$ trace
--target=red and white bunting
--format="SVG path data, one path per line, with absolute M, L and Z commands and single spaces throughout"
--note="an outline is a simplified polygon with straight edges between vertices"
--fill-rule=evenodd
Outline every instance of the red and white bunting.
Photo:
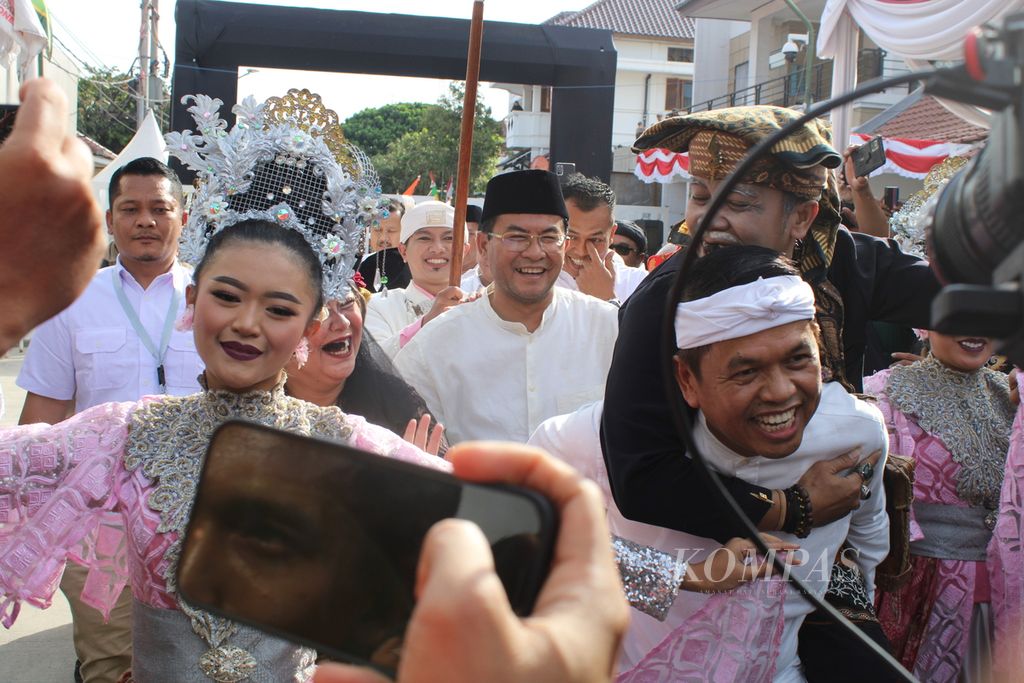
M 637 178 L 645 183 L 671 183 L 678 179 L 683 180 L 690 179 L 688 154 L 671 152 L 665 149 L 657 148 L 644 151 L 638 154 L 636 166 L 634 172 Z
M 870 175 L 874 176 L 885 173 L 893 173 L 907 178 L 923 179 L 932 168 L 950 156 L 964 155 L 976 145 L 903 138 L 882 138 L 886 153 L 886 164 Z M 638 153 L 634 175 L 644 183 L 669 183 L 690 179 L 688 154 L 671 152 L 665 149 L 657 148 Z M 873 137 L 867 134 L 853 133 L 849 144 L 862 145 Z

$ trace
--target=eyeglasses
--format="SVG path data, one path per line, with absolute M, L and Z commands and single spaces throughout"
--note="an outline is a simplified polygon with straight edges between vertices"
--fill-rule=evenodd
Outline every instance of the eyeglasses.
M 561 233 L 554 234 L 548 233 L 537 235 L 519 232 L 502 234 L 494 233 L 488 233 L 488 238 L 499 238 L 505 248 L 512 252 L 525 252 L 536 238 L 542 250 L 546 252 L 557 252 L 565 242 L 566 236 Z
M 620 243 L 610 245 L 610 248 L 618 254 L 624 257 L 639 251 L 637 248 L 631 247 L 625 244 Z

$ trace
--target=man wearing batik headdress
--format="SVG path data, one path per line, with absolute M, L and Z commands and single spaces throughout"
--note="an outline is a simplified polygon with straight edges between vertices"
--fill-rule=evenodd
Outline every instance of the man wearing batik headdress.
M 827 126 L 812 120 L 771 149 L 738 184 L 714 219 L 698 248 L 705 249 L 724 244 L 753 244 L 769 247 L 793 258 L 815 295 L 816 319 L 822 331 L 822 366 L 827 378 L 859 390 L 866 328 L 873 319 L 920 327 L 928 324 L 930 302 L 939 286 L 925 261 L 902 253 L 894 243 L 850 232 L 840 226 L 834 170 L 843 159 L 831 146 Z M 620 312 L 620 332 L 607 384 L 602 441 L 611 484 L 619 508 L 628 518 L 723 541 L 741 533 L 695 471 L 681 440 L 671 425 L 670 408 L 664 398 L 660 341 L 666 300 L 684 255 L 679 252 L 645 280 Z M 731 108 L 666 119 L 649 128 L 636 142 L 635 149 L 664 148 L 690 154 L 692 181 L 685 222 L 694 230 L 700 224 L 712 195 L 752 147 L 797 118 L 800 113 L 773 106 Z M 843 517 L 859 503 L 861 477 L 848 474 L 858 457 L 850 454 L 812 466 L 799 482 L 809 496 L 815 527 Z M 723 481 L 748 516 L 764 530 L 780 530 L 783 492 L 752 486 L 732 478 Z

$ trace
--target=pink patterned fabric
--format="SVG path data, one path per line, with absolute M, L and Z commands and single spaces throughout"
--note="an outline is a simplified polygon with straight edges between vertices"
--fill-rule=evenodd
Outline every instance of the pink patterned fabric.
M 915 658 L 913 642 L 909 642 L 903 661 L 921 680 L 938 683 L 956 681 L 967 651 L 978 573 L 987 570 L 993 586 L 999 577 L 994 570 L 991 549 L 989 563 L 955 560 L 938 559 L 936 576 L 929 596 L 912 596 L 912 588 L 919 585 L 912 580 L 905 588 L 893 593 L 878 593 L 877 608 L 879 619 L 901 657 L 899 648 L 914 619 L 928 617 Z M 890 370 L 884 370 L 864 380 L 865 391 L 876 396 L 890 435 L 890 452 L 913 457 L 915 461 L 914 500 L 960 507 L 969 507 L 956 493 L 956 479 L 960 468 L 940 440 L 924 432 L 912 418 L 893 408 L 885 396 L 886 383 Z M 911 541 L 925 537 L 911 513 Z M 1000 615 L 1004 601 L 993 594 L 993 613 Z M 1014 475 L 1004 479 L 1003 498 L 1008 495 L 1007 486 L 1015 487 Z M 1018 443 L 1024 441 L 1020 436 L 1019 411 L 1014 428 Z M 1020 512 L 1014 540 L 1019 551 Z M 921 571 L 927 563 L 914 563 L 914 572 Z M 1006 526 L 1002 509 L 998 525 Z M 1024 461 L 1024 447 L 1019 446 L 1020 458 Z M 1018 584 L 1024 573 L 1018 570 L 1016 577 Z M 910 604 L 920 605 L 920 610 L 907 608 Z M 1024 471 L 1024 462 L 1018 466 Z
M 109 524 L 116 519 L 114 490 L 125 485 L 126 474 L 120 464 L 126 441 L 128 416 L 136 403 L 110 403 L 91 408 L 58 425 L 37 424 L 0 431 L 0 597 L 0 614 L 6 627 L 13 625 L 22 600 L 41 608 L 48 607 L 68 557 L 83 560 L 90 570 L 83 599 L 107 615 L 128 578 L 126 545 L 124 533 Z
M 123 465 L 131 413 L 147 403 L 161 401 L 159 397 L 148 397 L 137 403 L 113 403 L 98 405 L 54 426 L 39 424 L 0 430 L 0 617 L 7 628 L 13 624 L 23 601 L 41 608 L 48 607 L 68 558 L 90 569 L 81 598 L 108 617 L 118 595 L 129 580 L 136 599 L 154 608 L 177 609 L 177 598 L 167 591 L 165 551 L 177 540 L 177 533 L 160 531 L 161 517 L 148 504 L 154 485 L 138 468 L 130 472 Z M 370 424 L 358 416 L 343 417 L 353 429 L 353 446 L 436 469 L 448 470 L 451 466 L 439 458 L 426 454 L 387 430 Z
M 701 609 L 675 629 L 632 668 L 616 677 L 616 683 L 662 683 L 668 681 L 698 680 L 710 683 L 730 683 L 734 681 L 749 683 L 769 683 L 774 677 L 784 622 L 783 611 L 786 582 L 779 580 L 763 580 L 711 597 Z
M 1024 530 L 1024 407 L 1018 406 L 1013 425 L 1000 500 L 999 516 L 988 550 L 992 603 L 1001 608 L 994 611 L 995 631 L 995 669 L 999 672 L 1016 674 L 1024 670 L 1024 548 L 1021 541 Z M 1024 387 L 1024 372 L 1017 375 L 1018 387 Z

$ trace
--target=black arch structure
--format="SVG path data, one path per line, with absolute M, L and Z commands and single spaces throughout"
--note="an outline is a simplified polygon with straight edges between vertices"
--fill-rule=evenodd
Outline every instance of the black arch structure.
M 194 123 L 179 100 L 185 94 L 202 93 L 222 99 L 227 110 L 237 102 L 238 67 L 243 66 L 464 80 L 470 21 L 466 20 L 359 12 L 282 7 L 204 0 L 178 0 L 176 7 L 176 58 L 172 86 L 172 130 L 191 128 Z M 484 81 L 552 85 L 551 160 L 577 163 L 577 170 L 609 180 L 611 169 L 611 144 L 616 55 L 610 31 L 485 21 L 480 77 Z

